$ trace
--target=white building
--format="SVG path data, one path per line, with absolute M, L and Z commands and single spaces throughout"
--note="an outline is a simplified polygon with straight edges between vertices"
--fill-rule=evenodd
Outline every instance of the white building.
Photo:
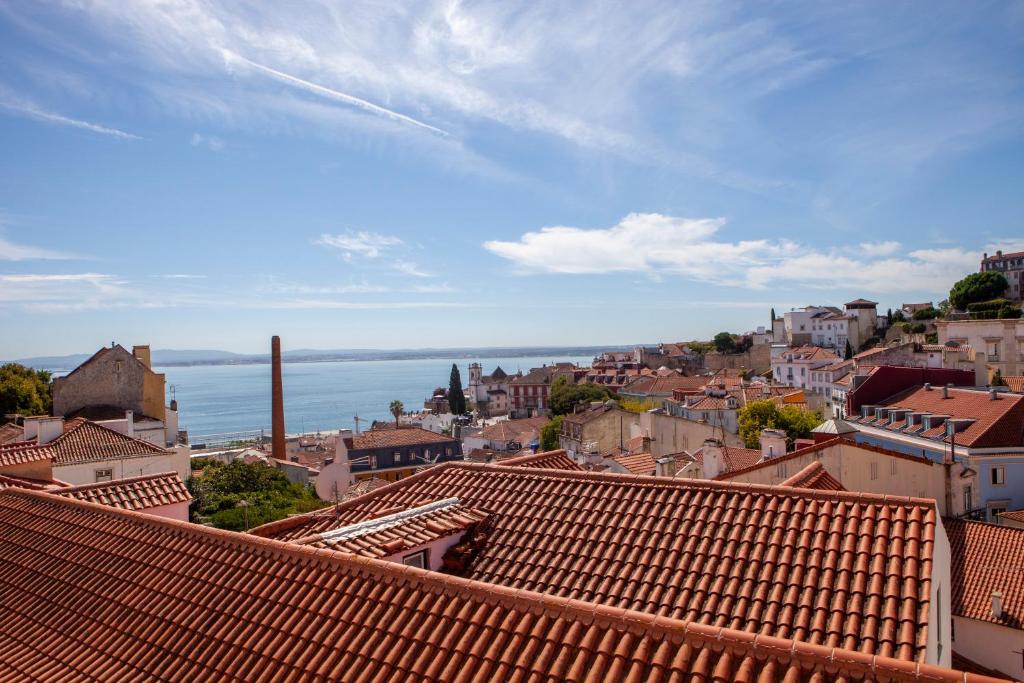
M 810 389 L 812 380 L 811 371 L 832 364 L 840 360 L 836 354 L 823 348 L 814 346 L 803 346 L 796 348 L 778 349 L 778 354 L 774 353 L 771 362 L 772 376 L 775 383 L 784 385 Z M 777 350 L 773 346 L 773 352 Z
M 953 321 L 935 320 L 939 344 L 954 342 L 971 346 L 975 352 L 984 354 L 984 360 L 990 370 L 994 371 L 998 370 L 1003 376 L 1012 376 L 1024 374 L 1024 319 L 996 319 L 992 320 L 957 320 Z
M 509 384 L 511 377 L 499 365 L 491 375 L 482 376 L 482 366 L 478 363 L 471 363 L 469 367 L 469 384 L 467 393 L 475 404 L 478 413 L 485 416 L 506 415 L 509 411 L 510 406 L 509 395 Z

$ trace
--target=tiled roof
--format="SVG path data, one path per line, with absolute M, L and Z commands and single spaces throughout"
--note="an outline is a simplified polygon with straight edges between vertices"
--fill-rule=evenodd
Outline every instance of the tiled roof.
M 530 437 L 532 432 L 539 431 L 549 420 L 545 417 L 534 417 L 510 420 L 503 420 L 487 426 L 479 433 L 480 437 L 488 440 L 505 442 L 520 440 L 524 437 Z
M 1024 523 L 1024 510 L 1016 510 L 1000 513 L 999 517 L 1002 519 L 1007 519 L 1015 522 L 1019 522 Z
M 12 487 L 17 487 L 35 490 L 42 490 L 54 485 L 60 485 L 55 482 L 8 475 L 0 475 L 0 490 Z
M 762 462 L 762 452 L 758 449 L 752 449 L 722 445 L 721 449 L 724 461 L 725 468 L 722 473 L 727 473 L 752 467 Z M 695 461 L 699 463 L 702 468 L 704 467 L 704 449 L 703 447 L 694 452 L 693 456 Z
M 1016 376 L 1005 376 L 1002 378 L 1004 383 L 1010 392 L 1019 393 L 1024 393 L 1024 375 L 1020 375 Z
M 845 304 L 846 306 L 857 305 L 873 305 L 877 306 L 877 302 L 872 301 L 861 298 L 859 298 Z
M 48 446 L 40 446 L 34 441 L 20 441 L 0 445 L 0 467 L 7 467 L 45 460 L 54 458 L 54 454 Z
M 53 493 L 63 496 L 129 510 L 143 510 L 160 506 L 189 502 L 192 498 L 184 483 L 176 472 L 168 472 L 97 483 L 54 489 Z
M 13 680 L 40 679 L 71 681 L 92 679 L 440 681 L 545 680 L 603 681 L 740 680 L 769 682 L 826 680 L 982 681 L 954 671 L 722 627 L 695 623 L 492 585 L 364 557 L 272 541 L 33 492 L 14 490 L 0 494 L 0 677 Z
M 702 389 L 709 381 L 709 377 L 694 377 L 675 375 L 663 376 L 639 377 L 626 384 L 623 388 L 623 392 L 630 394 L 645 395 L 671 395 L 673 391 L 677 389 L 694 391 Z
M 488 513 L 461 505 L 456 497 L 408 510 L 404 510 L 294 541 L 303 545 L 342 551 L 375 558 L 384 558 L 420 546 L 426 545 L 438 539 L 455 534 L 487 518 Z
M 846 491 L 847 489 L 824 468 L 820 461 L 816 461 L 809 464 L 791 477 L 783 481 L 780 485 L 796 488 L 823 490 Z
M 1000 392 L 993 400 L 987 391 L 952 388 L 947 390 L 949 398 L 943 398 L 943 389 L 939 387 L 927 389 L 923 386 L 910 388 L 878 403 L 879 406 L 947 416 L 957 419 L 967 418 L 975 421 L 954 436 L 956 444 L 968 447 L 987 447 L 1018 446 L 1024 443 L 1024 396 Z M 859 414 L 846 417 L 848 421 L 891 431 L 901 431 L 896 428 L 905 422 L 894 425 L 878 425 L 873 417 L 861 418 Z M 944 423 L 928 431 L 906 432 L 922 437 L 942 440 L 946 434 L 946 428 Z
M 777 362 L 781 362 L 786 363 L 790 361 L 783 357 L 792 354 L 794 358 L 793 362 L 798 362 L 806 360 L 838 360 L 840 357 L 831 351 L 820 347 L 805 345 L 805 346 L 793 348 L 786 350 Z
M 820 492 L 754 485 L 610 474 L 541 470 L 470 463 L 446 463 L 325 511 L 285 519 L 255 529 L 252 533 L 291 541 L 391 512 L 456 496 L 465 506 L 492 511 L 493 530 L 464 575 L 479 581 L 691 621 L 909 660 L 919 659 L 925 646 L 936 513 L 934 500 L 829 491 Z
M 1010 679 L 1010 676 L 998 671 L 984 666 L 958 653 L 954 650 L 951 654 L 951 666 L 956 670 L 962 671 L 966 673 L 1000 679 Z
M 563 419 L 563 424 L 585 424 L 606 414 L 607 412 L 618 409 L 614 402 L 609 401 L 596 406 L 588 406 L 583 410 L 579 412 L 565 415 Z
M 645 475 L 653 475 L 656 470 L 656 464 L 654 459 L 650 453 L 638 453 L 615 456 L 613 460 L 632 474 Z
M 955 615 L 1024 630 L 1024 555 L 1024 529 L 973 521 L 945 519 L 944 524 L 949 539 L 951 552 L 951 610 Z M 1002 616 L 997 618 L 991 612 L 991 594 L 998 590 L 1002 595 Z
M 403 427 L 399 429 L 377 429 L 366 431 L 345 439 L 350 450 L 356 450 L 399 447 L 424 444 L 449 443 L 455 441 L 452 437 L 416 427 Z
M 13 423 L 9 423 L 0 425 L 0 445 L 23 440 L 24 438 L 24 431 L 22 427 Z
M 130 437 L 98 424 L 79 418 L 64 423 L 64 432 L 54 440 L 40 447 L 33 442 L 24 443 L 18 447 L 11 445 L 0 447 L 0 462 L 5 462 L 7 458 L 29 458 L 29 461 L 52 457 L 54 465 L 63 465 L 127 457 L 132 457 L 167 453 L 167 451 L 143 440 Z
M 555 450 L 505 459 L 500 461 L 501 466 L 509 466 L 540 469 L 551 469 L 573 471 L 583 471 L 582 467 L 568 456 L 564 449 Z
M 1003 253 L 999 255 L 994 254 L 990 255 L 983 259 L 984 262 L 997 261 L 1015 258 L 1024 257 L 1024 251 L 1020 252 Z

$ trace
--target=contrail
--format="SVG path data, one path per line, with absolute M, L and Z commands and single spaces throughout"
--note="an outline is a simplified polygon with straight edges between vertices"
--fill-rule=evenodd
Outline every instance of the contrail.
M 122 139 L 138 140 L 142 139 L 140 136 L 120 130 L 81 120 L 71 118 L 58 114 L 39 109 L 33 106 L 9 102 L 0 102 L 0 107 L 24 114 L 37 120 L 75 127 Z
M 280 81 L 293 85 L 319 95 L 355 106 L 375 114 L 381 115 L 394 120 L 399 121 L 446 136 L 450 135 L 445 131 L 403 114 L 380 106 L 366 100 L 310 82 L 249 60 L 228 50 L 223 50 L 223 55 L 227 61 L 238 61 Z

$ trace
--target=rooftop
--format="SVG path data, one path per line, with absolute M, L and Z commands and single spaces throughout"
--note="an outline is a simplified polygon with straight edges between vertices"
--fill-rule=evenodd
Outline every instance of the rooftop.
M 142 510 L 167 505 L 190 502 L 192 498 L 184 483 L 176 472 L 167 472 L 97 483 L 53 489 L 53 493 L 63 496 L 128 510 Z
M 456 440 L 451 437 L 417 427 L 403 427 L 396 429 L 375 429 L 356 434 L 345 438 L 346 446 L 351 450 L 371 449 L 410 446 L 423 444 L 450 443 Z
M 922 654 L 926 641 L 936 509 L 933 500 L 629 475 L 531 469 L 471 463 L 446 463 L 325 511 L 285 519 L 255 529 L 252 534 L 292 541 L 371 519 L 385 511 L 410 508 L 456 496 L 467 507 L 492 511 L 493 532 L 464 574 L 472 580 L 709 625 L 721 626 L 913 661 Z
M 951 551 L 951 611 L 956 615 L 1024 630 L 1024 529 L 973 521 L 945 519 L 944 524 L 949 539 Z M 1002 592 L 1002 614 L 999 618 L 992 615 L 991 595 L 995 591 Z
M 575 471 L 583 471 L 582 467 L 568 456 L 565 450 L 556 450 L 521 456 L 506 459 L 499 461 L 502 466 L 529 468 L 536 469 L 549 469 Z
M 632 474 L 643 475 L 654 475 L 657 467 L 655 460 L 650 453 L 638 453 L 615 456 L 613 460 Z
M 843 491 L 848 490 L 824 468 L 819 460 L 809 464 L 791 477 L 783 481 L 780 485 L 796 488 Z
M 0 611 L 0 637 L 4 643 L 0 669 L 9 678 L 129 680 L 160 677 L 200 680 L 251 680 L 256 673 L 267 680 L 334 679 L 386 681 L 423 680 L 489 681 L 515 679 L 668 681 L 695 674 L 702 680 L 808 681 L 817 679 L 975 681 L 960 672 L 723 627 L 693 623 L 479 582 L 358 556 L 273 541 L 100 506 L 43 493 L 12 489 L 0 495 L 0 575 L 5 576 Z

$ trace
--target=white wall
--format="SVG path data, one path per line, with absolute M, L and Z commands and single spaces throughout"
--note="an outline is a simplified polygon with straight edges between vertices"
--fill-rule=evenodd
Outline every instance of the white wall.
M 947 535 L 939 518 L 936 524 L 936 530 L 932 556 L 932 577 L 927 636 L 926 663 L 946 667 L 951 667 L 952 644 L 951 633 L 951 551 Z
M 54 465 L 52 472 L 53 478 L 75 485 L 96 483 L 95 470 L 108 468 L 112 470 L 113 479 L 118 479 L 172 471 L 177 472 L 183 482 L 190 478 L 190 460 L 188 451 L 182 447 L 165 453 L 137 457 L 117 458 L 65 465 Z
M 957 653 L 982 665 L 999 671 L 1018 680 L 1024 680 L 1024 664 L 1021 652 L 1024 647 L 1024 631 L 995 624 L 957 616 L 954 619 L 956 640 L 952 644 Z

